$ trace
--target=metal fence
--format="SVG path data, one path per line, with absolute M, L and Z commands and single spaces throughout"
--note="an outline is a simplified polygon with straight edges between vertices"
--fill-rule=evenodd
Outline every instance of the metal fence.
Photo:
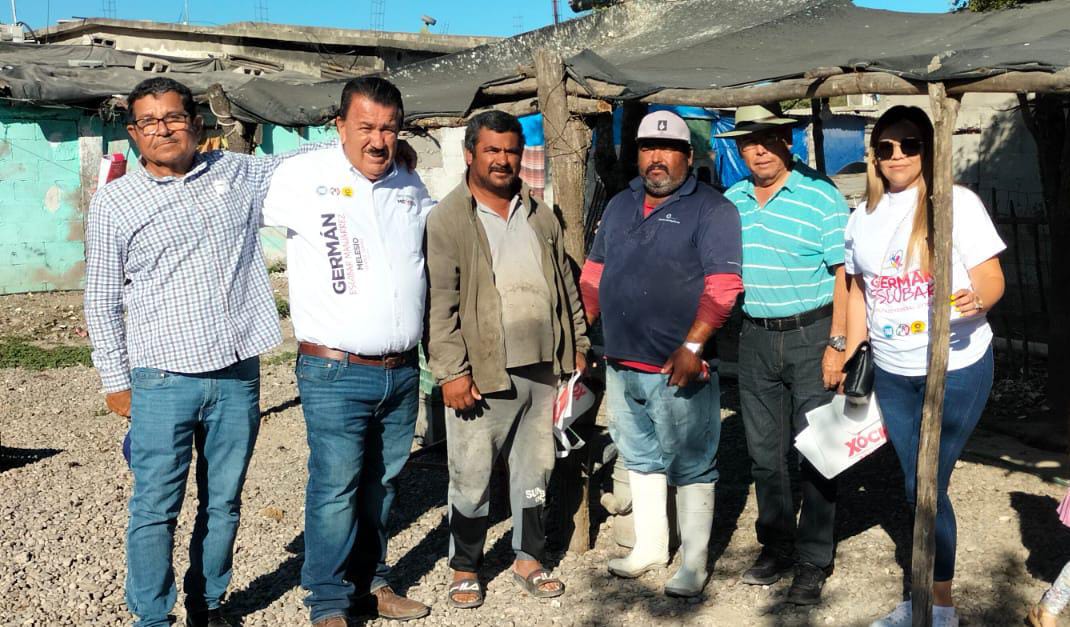
M 991 189 L 984 194 L 984 199 L 998 231 L 1008 248 L 1000 257 L 1006 283 L 1006 291 L 1001 303 L 988 317 L 997 337 L 996 346 L 1002 356 L 999 376 L 1006 378 L 1024 376 L 1033 368 L 1043 365 L 1047 352 L 1049 317 L 1049 297 L 1052 288 L 1049 275 L 1051 242 L 1048 216 L 1041 193 Z

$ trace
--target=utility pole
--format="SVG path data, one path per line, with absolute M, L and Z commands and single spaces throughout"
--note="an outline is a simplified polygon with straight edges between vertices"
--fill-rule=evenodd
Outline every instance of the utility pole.
M 17 24 L 18 22 L 16 7 L 16 0 L 11 0 L 12 20 L 12 24 Z
M 385 13 L 385 0 L 372 0 L 371 2 L 370 29 L 374 31 L 384 31 Z
M 559 19 L 558 0 L 552 0 L 553 16 L 555 26 L 559 23 Z

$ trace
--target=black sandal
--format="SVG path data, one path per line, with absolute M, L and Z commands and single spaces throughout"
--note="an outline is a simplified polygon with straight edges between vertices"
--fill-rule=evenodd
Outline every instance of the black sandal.
M 448 589 L 448 602 L 450 606 L 459 609 L 470 609 L 480 607 L 484 602 L 484 594 L 482 588 L 477 578 L 467 578 L 451 583 Z M 457 600 L 455 596 L 462 594 L 473 594 L 477 597 L 474 601 L 462 602 Z
M 514 581 L 519 585 L 530 595 L 537 598 L 552 598 L 560 596 L 564 593 L 564 585 L 561 580 L 551 575 L 550 572 L 543 568 L 538 568 L 530 573 L 527 577 L 522 576 L 514 570 L 512 572 Z M 555 590 L 544 590 L 540 586 L 546 583 L 556 583 L 560 586 Z

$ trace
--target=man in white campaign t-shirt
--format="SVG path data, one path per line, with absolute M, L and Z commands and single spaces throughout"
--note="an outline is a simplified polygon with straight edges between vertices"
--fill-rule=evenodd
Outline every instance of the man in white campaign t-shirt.
M 886 193 L 875 211 L 867 211 L 865 201 L 852 213 L 845 231 L 845 270 L 850 275 L 861 274 L 865 285 L 869 341 L 873 345 L 875 363 L 882 369 L 892 373 L 909 376 L 924 375 L 927 370 L 927 359 L 930 297 L 934 289 L 931 275 L 918 269 L 916 260 L 906 269 L 907 249 L 917 197 L 917 187 L 894 193 Z M 952 293 L 971 287 L 968 270 L 1006 249 L 980 199 L 970 190 L 955 185 L 953 193 Z M 985 353 L 993 335 L 984 315 L 964 317 L 949 304 L 951 310 L 949 370 L 954 370 L 975 362 Z
M 386 522 L 395 492 L 395 479 L 409 456 L 416 421 L 419 378 L 416 348 L 421 337 L 426 285 L 422 244 L 427 214 L 434 204 L 418 176 L 394 165 L 397 135 L 404 115 L 398 88 L 381 78 L 357 78 L 344 86 L 337 125 L 340 146 L 294 157 L 277 169 L 264 205 L 264 224 L 286 228 L 291 313 L 299 346 L 296 373 L 310 447 L 305 514 L 305 557 L 301 575 L 313 626 L 344 627 L 353 600 L 384 618 L 406 620 L 428 615 L 428 606 L 395 594 L 388 583 Z

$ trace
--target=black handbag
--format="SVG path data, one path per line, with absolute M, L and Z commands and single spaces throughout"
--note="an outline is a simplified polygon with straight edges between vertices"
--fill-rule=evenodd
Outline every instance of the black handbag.
M 868 340 L 860 343 L 852 355 L 845 363 L 843 369 L 844 377 L 843 384 L 844 394 L 849 397 L 860 398 L 868 397 L 871 393 L 873 388 L 874 372 L 873 350 Z

